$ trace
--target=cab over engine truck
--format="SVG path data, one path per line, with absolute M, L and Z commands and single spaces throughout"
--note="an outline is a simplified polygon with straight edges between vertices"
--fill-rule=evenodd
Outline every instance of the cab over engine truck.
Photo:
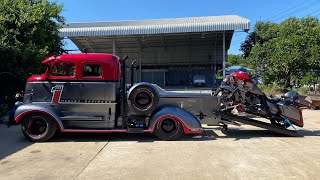
M 41 75 L 33 75 L 27 80 L 23 102 L 17 102 L 14 117 L 15 124 L 22 124 L 22 132 L 28 140 L 39 142 L 46 141 L 52 138 L 57 131 L 64 132 L 95 133 L 152 133 L 162 140 L 177 140 L 184 134 L 200 134 L 204 131 L 202 124 L 214 126 L 223 126 L 222 130 L 226 132 L 228 124 L 239 125 L 239 123 L 255 126 L 291 136 L 301 136 L 295 131 L 286 129 L 293 124 L 303 127 L 303 121 L 301 108 L 311 106 L 298 98 L 298 93 L 291 91 L 287 93 L 280 99 L 268 99 L 262 92 L 258 91 L 255 85 L 248 86 L 243 80 L 248 80 L 249 76 L 244 78 L 240 72 L 232 75 L 238 81 L 230 81 L 226 86 L 222 84 L 214 95 L 194 93 L 178 93 L 166 91 L 155 84 L 141 82 L 133 85 L 133 69 L 131 64 L 131 86 L 127 87 L 126 80 L 126 58 L 122 59 L 110 54 L 67 54 L 46 59 L 42 62 L 46 67 L 46 72 Z M 259 97 L 263 97 L 271 107 L 266 109 L 267 115 L 262 114 L 263 104 L 253 105 L 248 102 L 240 101 L 242 96 L 236 96 L 239 98 L 233 98 L 239 92 L 244 94 L 260 92 Z M 272 124 L 233 114 L 231 109 L 240 109 L 245 106 L 245 111 L 271 120 Z M 283 120 L 284 126 L 274 121 L 273 117 L 282 117 L 275 120 Z M 252 113 L 252 107 L 256 107 L 253 112 L 259 113 Z
M 95 133 L 113 133 L 117 132 L 126 133 L 152 133 L 163 140 L 175 140 L 179 138 L 184 134 L 201 134 L 203 131 L 201 124 L 219 125 L 226 122 L 213 112 L 220 110 L 220 98 L 207 94 L 183 93 L 177 93 L 165 91 L 157 85 L 143 82 L 135 84 L 128 88 L 126 84 L 126 59 L 121 59 L 115 55 L 105 54 L 85 54 L 69 54 L 50 57 L 41 63 L 47 67 L 45 73 L 41 75 L 33 75 L 27 81 L 23 103 L 17 103 L 18 107 L 15 113 L 15 124 L 22 124 L 22 132 L 28 140 L 39 142 L 46 141 L 52 138 L 57 131 L 64 132 Z

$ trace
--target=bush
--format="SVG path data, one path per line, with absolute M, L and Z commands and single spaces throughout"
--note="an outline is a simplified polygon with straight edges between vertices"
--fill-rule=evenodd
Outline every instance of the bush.
M 307 95 L 308 93 L 308 89 L 309 91 L 308 87 L 300 87 L 302 88 L 298 88 L 297 90 L 299 94 Z
M 289 91 L 290 89 L 281 88 L 281 86 L 277 85 L 271 85 L 273 84 L 268 85 L 264 84 L 259 84 L 258 87 L 268 96 L 272 95 L 273 96 L 274 96 L 278 94 L 283 94 Z M 302 87 L 298 88 L 293 88 L 291 89 L 295 91 L 296 91 L 300 94 L 303 95 L 307 95 L 309 90 L 308 87 Z
M 270 84 L 270 85 L 263 84 L 259 84 L 258 87 L 268 96 L 272 96 L 270 95 L 275 96 L 277 94 L 279 94 L 283 92 L 283 88 L 282 90 L 281 87 L 277 85 Z
M 2 103 L 0 106 L 0 118 L 4 115 L 9 111 L 9 105 L 5 103 Z

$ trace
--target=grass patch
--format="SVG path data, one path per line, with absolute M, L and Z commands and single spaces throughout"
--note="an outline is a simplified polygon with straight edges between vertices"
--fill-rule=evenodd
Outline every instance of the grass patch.
M 277 85 L 271 85 L 259 84 L 258 86 L 266 95 L 270 97 L 275 96 L 278 94 L 283 94 L 284 90 L 284 89 Z

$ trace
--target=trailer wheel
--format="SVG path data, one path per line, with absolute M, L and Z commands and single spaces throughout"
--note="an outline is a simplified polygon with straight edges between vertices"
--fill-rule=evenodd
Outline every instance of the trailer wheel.
M 29 141 L 36 142 L 42 142 L 46 141 L 50 139 L 54 136 L 57 129 L 57 126 L 55 122 L 49 116 L 42 114 L 32 114 L 24 119 L 22 123 L 22 131 L 24 135 Z
M 176 140 L 180 138 L 184 133 L 182 126 L 180 122 L 170 117 L 168 117 L 163 119 L 158 122 L 155 128 L 154 133 L 159 139 L 164 140 Z
M 222 133 L 226 135 L 227 135 L 228 127 L 227 125 L 224 125 L 221 130 Z
M 134 112 L 140 115 L 147 115 L 149 114 L 156 109 L 159 101 L 159 98 L 156 92 L 152 87 L 145 85 L 139 85 L 133 89 L 129 96 L 129 105 Z

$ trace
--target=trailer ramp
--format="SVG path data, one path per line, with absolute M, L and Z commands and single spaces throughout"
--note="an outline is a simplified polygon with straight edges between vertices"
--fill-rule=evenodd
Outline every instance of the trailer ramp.
M 295 137 L 302 137 L 302 135 L 297 132 L 297 131 L 285 129 L 285 128 L 270 124 L 271 123 L 268 123 L 256 120 L 243 116 L 239 116 L 232 114 L 221 114 L 221 119 L 227 121 L 233 121 L 253 126 L 258 127 L 265 129 L 282 134 Z

